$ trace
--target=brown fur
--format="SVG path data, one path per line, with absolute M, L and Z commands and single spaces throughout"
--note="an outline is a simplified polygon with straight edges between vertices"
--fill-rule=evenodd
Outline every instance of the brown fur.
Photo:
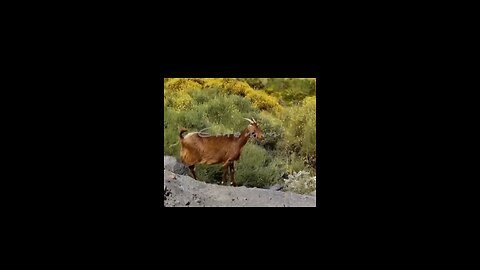
M 181 134 L 187 130 L 181 128 L 180 135 L 181 149 L 180 156 L 183 163 L 189 167 L 195 179 L 197 179 L 194 169 L 194 164 L 218 164 L 222 163 L 224 168 L 223 179 L 225 182 L 226 170 L 229 169 L 231 177 L 232 184 L 235 184 L 234 177 L 234 161 L 237 161 L 240 157 L 243 146 L 247 143 L 251 134 L 255 134 L 258 139 L 263 139 L 263 133 L 256 123 L 251 124 L 241 132 L 240 136 L 236 137 L 232 134 L 219 136 L 211 136 L 207 137 L 203 136 L 199 136 L 198 132 L 190 133 L 183 137 Z

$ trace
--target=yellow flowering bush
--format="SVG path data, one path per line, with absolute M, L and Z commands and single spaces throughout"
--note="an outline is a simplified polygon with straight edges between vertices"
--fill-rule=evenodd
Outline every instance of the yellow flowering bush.
M 277 99 L 276 98 L 265 93 L 257 90 L 252 90 L 247 92 L 246 98 L 252 102 L 255 106 L 261 110 L 268 110 L 270 111 L 275 110 L 279 110 L 280 106 Z
M 165 82 L 164 83 L 164 89 L 169 89 L 175 91 L 180 91 L 192 89 L 201 89 L 202 87 L 203 86 L 199 83 L 191 79 L 179 78 L 173 78 L 175 79 L 170 79 Z
M 192 104 L 192 99 L 190 95 L 188 93 L 184 92 L 178 92 L 172 100 L 172 106 L 176 111 L 184 110 L 188 109 Z

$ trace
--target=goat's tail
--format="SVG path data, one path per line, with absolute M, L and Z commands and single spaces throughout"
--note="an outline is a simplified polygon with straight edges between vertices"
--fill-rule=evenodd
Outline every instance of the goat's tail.
M 184 138 L 182 134 L 182 133 L 187 132 L 187 129 L 183 128 L 180 128 L 179 131 L 179 135 L 180 139 L 183 139 Z

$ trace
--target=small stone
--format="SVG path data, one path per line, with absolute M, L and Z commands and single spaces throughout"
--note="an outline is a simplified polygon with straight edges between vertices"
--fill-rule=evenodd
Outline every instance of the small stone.
M 187 200 L 186 205 L 189 205 L 190 203 L 190 201 L 188 201 Z

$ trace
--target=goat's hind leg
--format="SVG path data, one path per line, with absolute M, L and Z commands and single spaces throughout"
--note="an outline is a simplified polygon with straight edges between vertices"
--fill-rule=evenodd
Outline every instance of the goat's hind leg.
M 190 167 L 189 165 L 189 168 L 195 180 L 198 180 L 195 172 L 195 165 L 191 165 Z

